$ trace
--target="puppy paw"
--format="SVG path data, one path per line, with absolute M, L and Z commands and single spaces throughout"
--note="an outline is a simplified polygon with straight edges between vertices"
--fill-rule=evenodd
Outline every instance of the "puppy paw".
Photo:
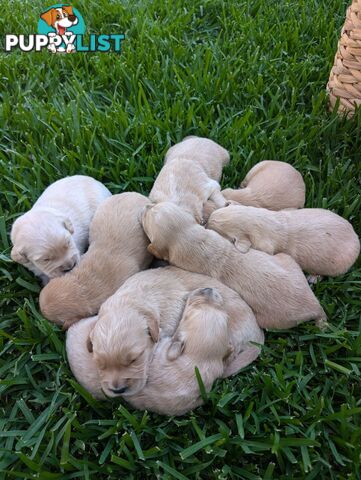
M 318 328 L 322 331 L 326 331 L 328 329 L 329 325 L 326 318 L 322 317 L 317 319 L 316 319 L 315 323 Z
M 314 285 L 321 281 L 323 277 L 320 275 L 307 275 L 306 277 L 309 284 L 310 285 Z

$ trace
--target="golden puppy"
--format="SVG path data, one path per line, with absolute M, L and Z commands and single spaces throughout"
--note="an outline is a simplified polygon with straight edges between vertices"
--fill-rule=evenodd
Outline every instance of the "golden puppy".
M 221 191 L 227 200 L 232 200 L 244 205 L 266 208 L 272 210 L 278 210 L 290 208 L 303 208 L 305 201 L 305 185 L 302 176 L 296 169 L 286 162 L 268 160 L 260 162 L 250 170 L 241 184 L 241 188 L 237 190 L 227 189 Z
M 212 230 L 207 230 L 196 224 L 192 217 L 176 205 L 168 202 L 146 207 L 143 216 L 143 227 L 151 242 L 148 248 L 155 256 L 168 260 L 171 264 L 187 270 L 206 274 L 218 279 L 223 283 L 238 292 L 254 311 L 259 325 L 263 328 L 289 328 L 305 321 L 315 319 L 321 327 L 327 317 L 309 286 L 303 273 L 298 265 L 290 256 L 283 254 L 272 256 L 260 251 L 251 249 L 248 253 L 242 254 L 228 241 Z
M 296 169 L 286 162 L 274 161 L 267 160 L 258 163 L 250 170 L 241 184 L 241 189 L 233 189 L 229 188 L 225 189 L 221 192 L 226 200 L 236 202 L 243 205 L 266 208 L 271 210 L 294 209 L 303 208 L 305 203 L 305 185 L 302 176 Z M 218 208 L 216 204 L 210 200 L 204 206 L 203 219 L 207 221 L 211 213 Z
M 77 175 L 59 180 L 48 186 L 31 209 L 16 220 L 12 226 L 11 235 L 13 246 L 11 253 L 11 257 L 14 261 L 23 265 L 45 281 L 52 278 L 62 275 L 72 269 L 79 261 L 81 256 L 87 248 L 89 239 L 89 226 L 97 208 L 111 194 L 105 186 L 91 177 Z
M 227 151 L 212 141 L 204 138 L 194 137 L 188 137 L 168 150 L 163 167 L 155 181 L 149 196 L 150 200 L 155 203 L 166 201 L 174 202 L 192 214 L 198 223 L 203 222 L 203 207 L 209 198 L 219 208 L 227 204 L 220 191 L 219 179 L 224 165 L 229 162 L 229 155 Z
M 145 197 L 135 192 L 115 195 L 106 200 L 99 208 L 95 215 L 90 228 L 90 247 L 78 266 L 64 276 L 51 280 L 41 292 L 39 302 L 42 313 L 49 320 L 62 325 L 65 329 L 73 322 L 85 317 L 97 314 L 100 306 L 108 297 L 112 295 L 127 278 L 149 266 L 152 257 L 147 251 L 148 242 L 139 220 L 140 213 L 149 200 Z
M 169 415 L 180 415 L 202 403 L 198 383 L 195 376 L 195 366 L 199 368 L 206 391 L 210 390 L 215 379 L 224 376 L 230 354 L 234 355 L 234 346 L 229 344 L 232 337 L 230 330 L 235 327 L 235 322 L 231 323 L 225 308 L 226 304 L 220 293 L 213 288 L 203 288 L 192 292 L 189 296 L 176 332 L 173 338 L 169 337 L 162 338 L 155 347 L 151 362 L 148 368 L 148 381 L 141 389 L 134 393 L 123 394 L 124 398 L 135 407 Z M 84 319 L 70 327 L 67 333 L 66 346 L 69 364 L 78 382 L 96 398 L 105 399 L 108 392 L 103 390 L 102 371 L 98 369 L 94 355 L 87 350 L 87 339 L 97 322 L 97 316 L 89 319 Z M 241 368 L 249 363 L 257 357 L 255 356 L 245 364 L 246 341 L 249 337 L 243 339 L 245 350 L 238 355 L 244 359 L 239 361 Z M 259 333 L 252 340 L 263 344 L 263 333 L 258 328 Z M 168 274 L 177 269 L 169 267 Z M 189 275 L 201 278 L 204 276 L 195 274 Z M 224 287 L 226 292 L 230 290 Z
M 119 290 L 101 306 L 97 323 L 91 333 L 89 340 L 89 350 L 94 352 L 94 359 L 100 374 L 103 391 L 109 396 L 134 395 L 144 387 L 148 377 L 151 360 L 154 354 L 156 344 L 160 338 L 173 335 L 180 320 L 188 294 L 197 288 L 217 288 L 224 299 L 224 308 L 230 319 L 230 341 L 235 352 L 229 356 L 225 370 L 225 375 L 232 375 L 259 356 L 259 348 L 248 342 L 263 343 L 263 336 L 252 311 L 236 293 L 216 280 L 209 277 L 192 273 L 173 267 L 165 267 L 139 273 L 126 281 Z
M 158 344 L 151 367 L 150 377 L 144 389 L 135 396 L 126 397 L 127 401 L 140 410 L 149 409 L 161 414 L 174 415 L 181 415 L 203 403 L 197 379 L 195 375 L 195 366 L 199 370 L 206 392 L 210 391 L 215 380 L 223 375 L 225 359 L 233 352 L 229 342 L 228 327 L 228 316 L 222 307 L 224 303 L 219 292 L 213 288 L 197 289 L 198 290 L 190 294 L 177 330 L 173 339 L 168 339 Z
M 210 139 L 194 136 L 188 136 L 180 142 L 169 148 L 165 157 L 165 164 L 174 159 L 179 157 L 188 159 L 199 165 L 211 179 L 219 182 L 221 178 L 223 167 L 226 166 L 229 162 L 230 157 L 228 151 Z
M 304 209 L 275 212 L 260 208 L 231 205 L 214 212 L 209 219 L 207 227 L 232 240 L 241 252 L 247 252 L 250 247 L 263 251 L 272 255 L 282 252 L 291 255 L 301 268 L 311 274 L 317 275 L 336 276 L 344 273 L 349 270 L 358 257 L 360 250 L 360 242 L 350 223 L 334 213 L 323 209 Z

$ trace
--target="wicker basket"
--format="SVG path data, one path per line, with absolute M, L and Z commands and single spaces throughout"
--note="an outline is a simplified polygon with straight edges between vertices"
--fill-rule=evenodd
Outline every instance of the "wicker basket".
M 335 107 L 337 99 L 340 99 L 338 113 L 347 113 L 348 116 L 352 116 L 356 107 L 361 104 L 361 0 L 353 0 L 347 10 L 345 23 L 342 29 L 337 51 L 327 86 L 331 110 Z

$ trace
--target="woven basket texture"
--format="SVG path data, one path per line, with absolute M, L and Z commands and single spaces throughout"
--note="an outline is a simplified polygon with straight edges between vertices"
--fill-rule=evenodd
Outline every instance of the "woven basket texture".
M 341 37 L 339 41 L 336 55 L 327 86 L 327 90 L 329 95 L 330 108 L 334 109 L 337 99 L 340 99 L 338 113 L 345 113 L 349 116 L 353 115 L 355 108 L 361 104 L 361 0 L 353 0 L 352 4 L 347 8 L 346 19 L 341 32 Z

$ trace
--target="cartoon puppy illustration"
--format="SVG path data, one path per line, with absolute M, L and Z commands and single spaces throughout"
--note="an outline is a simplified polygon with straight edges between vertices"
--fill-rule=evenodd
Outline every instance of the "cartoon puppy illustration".
M 53 27 L 57 35 L 67 35 L 67 29 L 77 24 L 78 22 L 78 17 L 74 14 L 72 6 L 64 5 L 58 8 L 52 8 L 41 14 L 40 18 L 44 20 L 48 25 Z M 70 43 L 67 45 L 66 49 L 63 47 L 59 47 L 56 50 L 55 44 L 50 42 L 48 48 L 52 53 L 56 53 L 56 51 L 66 51 L 68 53 L 70 53 L 75 50 L 74 44 Z M 56 36 L 50 33 L 49 36 Z

